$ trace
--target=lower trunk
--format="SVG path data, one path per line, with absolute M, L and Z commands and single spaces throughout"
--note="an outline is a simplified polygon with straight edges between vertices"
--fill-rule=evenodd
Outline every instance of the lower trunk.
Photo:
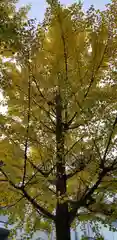
M 70 227 L 69 223 L 68 208 L 68 204 L 66 203 L 59 203 L 57 204 L 56 215 L 56 240 L 70 240 Z
M 65 202 L 61 202 L 60 199 L 62 200 L 66 194 L 66 185 L 67 187 L 66 180 L 65 162 L 64 143 L 64 133 L 62 117 L 62 112 L 63 108 L 62 105 L 62 101 L 61 97 L 60 92 L 56 95 L 56 151 L 57 149 L 56 156 L 56 194 L 57 198 L 56 217 L 56 240 L 70 240 L 70 227 L 69 222 L 68 205 L 67 201 Z

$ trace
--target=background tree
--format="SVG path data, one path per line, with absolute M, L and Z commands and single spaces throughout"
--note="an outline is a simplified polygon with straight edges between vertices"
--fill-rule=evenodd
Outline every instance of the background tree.
M 92 221 L 101 219 L 101 215 L 107 215 L 106 221 L 113 221 L 116 217 L 116 200 L 117 182 L 116 178 L 117 168 L 116 136 L 117 112 L 117 101 L 116 96 L 117 86 L 116 82 L 117 34 L 116 36 L 117 22 L 116 18 L 117 10 L 117 1 L 113 1 L 103 12 L 97 11 L 92 7 L 84 14 L 81 4 L 74 4 L 67 8 L 55 1 L 49 4 L 43 23 L 35 29 L 31 21 L 24 38 L 24 48 L 19 49 L 16 59 L 16 63 L 11 62 L 7 62 L 2 65 L 1 78 L 1 85 L 8 108 L 6 113 L 1 113 L 0 119 L 1 127 L 0 156 L 1 156 L 0 169 L 1 173 L 0 177 L 1 185 L 1 205 L 2 209 L 7 208 L 10 219 L 15 220 L 27 230 L 43 229 L 51 230 L 52 222 L 54 222 L 56 229 L 56 236 L 57 240 L 70 240 L 70 225 L 77 219 L 80 221 L 84 219 Z
M 1 0 L 0 3 L 0 55 L 4 55 L 7 57 L 12 55 L 16 53 L 17 50 L 21 49 L 21 42 L 22 36 L 24 33 L 25 28 L 28 23 L 27 21 L 28 21 L 27 15 L 29 8 L 30 10 L 29 6 L 20 8 L 19 10 L 16 10 L 16 6 L 17 0 Z

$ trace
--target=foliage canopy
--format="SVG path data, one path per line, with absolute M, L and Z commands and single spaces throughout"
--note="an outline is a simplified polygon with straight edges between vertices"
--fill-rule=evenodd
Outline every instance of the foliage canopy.
M 116 133 L 117 129 L 117 85 L 116 81 L 117 71 L 117 36 L 116 32 L 117 26 L 117 1 L 113 0 L 103 12 L 97 11 L 92 7 L 84 14 L 81 4 L 73 4 L 68 7 L 62 6 L 56 1 L 50 4 L 46 11 L 44 21 L 36 27 L 30 22 L 29 27 L 25 29 L 25 34 L 19 40 L 20 47 L 17 51 L 15 63 L 11 61 L 1 62 L 1 74 L 0 87 L 3 92 L 5 103 L 8 107 L 7 112 L 0 115 L 0 122 L 1 126 L 0 130 L 1 138 L 0 142 L 1 172 L 0 176 L 1 208 L 8 208 L 8 212 L 12 219 L 18 219 L 22 225 L 25 218 L 25 226 L 27 230 L 44 228 L 45 229 L 51 229 L 51 221 L 57 222 L 57 211 L 55 215 L 56 206 L 67 206 L 68 212 L 69 226 L 77 218 L 79 221 L 100 219 L 101 214 L 108 216 L 111 221 L 116 218 L 117 210 L 117 201 L 116 197 L 117 189 L 117 137 Z M 43 217 L 49 219 L 44 222 Z M 15 25 L 20 24 L 17 20 Z M 2 40 L 2 33 L 0 37 Z

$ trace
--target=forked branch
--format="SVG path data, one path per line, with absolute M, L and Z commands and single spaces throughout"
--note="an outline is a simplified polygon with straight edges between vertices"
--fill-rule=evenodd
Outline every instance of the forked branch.
M 38 212 L 44 216 L 42 217 L 48 218 L 54 221 L 55 221 L 55 216 L 52 214 L 38 203 L 36 202 L 35 198 L 32 198 L 25 189 L 26 188 L 22 185 L 23 186 L 16 185 L 16 184 L 12 182 L 8 176 L 2 168 L 0 168 L 1 173 L 2 173 L 10 185 L 21 192 L 22 194 L 23 192 L 23 195 L 32 205 L 37 211 Z

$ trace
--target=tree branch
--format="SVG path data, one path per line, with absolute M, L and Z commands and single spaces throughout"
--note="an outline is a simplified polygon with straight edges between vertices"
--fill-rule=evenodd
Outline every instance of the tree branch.
M 83 197 L 80 197 L 82 198 L 78 201 L 75 201 L 74 205 L 70 212 L 69 213 L 70 223 L 73 221 L 77 213 L 78 208 L 82 206 L 87 206 L 87 200 L 91 200 L 93 198 L 91 197 L 94 192 L 97 188 L 101 182 L 101 181 L 106 174 L 107 173 L 106 169 L 105 172 L 103 169 L 99 175 L 98 179 L 94 185 L 89 189 L 88 190 Z M 88 204 L 89 206 L 90 201 Z
M 84 100 L 86 98 L 94 81 L 95 79 L 94 71 L 95 69 L 93 69 L 92 74 L 92 76 L 87 90 L 84 96 Z M 98 66 L 97 67 L 95 73 L 96 74 L 100 68 L 103 61 L 104 57 L 108 44 L 107 43 L 104 49 L 104 51 Z M 95 66 L 93 67 L 95 68 Z M 95 61 L 94 60 L 94 62 L 95 62 Z
M 9 182 L 5 179 L 0 179 L 0 182 Z
M 24 168 L 23 179 L 22 184 L 24 185 L 26 173 L 27 159 L 27 155 L 28 145 L 29 131 L 30 117 L 31 103 L 31 80 L 29 75 L 28 84 L 28 108 L 27 123 L 26 136 L 25 145 L 24 160 Z
M 15 202 L 15 203 L 9 205 L 1 206 L 3 207 L 0 206 L 1 209 L 8 209 L 13 207 L 17 205 L 17 203 L 19 203 L 24 197 L 23 195 L 22 197 Z
M 78 124 L 80 123 L 76 124 L 78 123 L 75 124 L 75 123 L 69 127 L 69 130 L 73 130 L 81 126 L 84 126 L 84 124 Z
M 32 97 L 32 102 L 33 102 L 41 109 L 45 112 L 52 122 L 52 120 L 50 116 L 52 116 L 54 119 L 55 116 L 51 113 L 38 103 L 37 102 L 33 96 Z M 23 95 L 24 93 L 27 98 L 28 96 L 25 91 L 22 90 L 19 85 L 15 84 L 16 87 L 22 92 L 23 92 Z
M 97 145 L 95 140 L 93 138 L 93 142 L 98 154 L 100 161 L 100 166 L 103 170 L 104 166 L 103 158 L 101 156 L 100 150 L 99 149 Z
M 68 180 L 74 176 L 78 173 L 84 170 L 85 166 L 81 166 L 83 167 L 80 167 L 74 171 L 66 175 L 66 179 Z
M 48 105 L 48 106 L 52 105 L 50 106 L 54 106 L 54 103 L 50 101 L 47 101 L 45 97 L 40 89 L 39 84 L 38 86 L 37 81 L 34 75 L 32 76 L 33 78 L 33 80 L 35 84 L 40 95 Z M 51 122 L 54 123 L 53 121 Z M 51 118 L 51 120 L 52 120 L 52 119 Z M 54 124 L 54 125 L 55 125 L 56 124 Z
M 75 170 L 70 173 L 66 175 L 66 178 L 67 180 L 71 178 L 77 174 L 78 173 L 84 170 L 87 164 L 89 164 L 90 160 L 91 162 L 91 156 L 90 158 L 86 163 L 84 158 L 84 161 L 81 162 L 81 159 L 76 159 L 80 161 L 79 163 L 79 167 L 74 169 Z
M 103 169 L 99 175 L 98 179 L 94 185 L 89 189 L 85 196 L 85 199 L 88 199 L 94 192 L 97 188 L 101 182 L 104 176 L 106 175 L 107 171 L 105 168 L 104 171 Z
M 20 187 L 16 185 L 12 182 L 4 171 L 3 168 L 0 167 L 0 171 L 4 176 L 10 185 L 14 187 L 14 188 L 19 190 L 20 188 Z
M 83 137 L 82 137 L 76 141 L 70 148 L 66 151 L 64 156 L 66 156 L 74 147 L 78 142 L 82 140 Z
M 46 125 L 44 122 L 40 121 L 41 124 L 48 129 L 50 133 L 54 133 L 55 135 L 55 130 L 52 128 Z M 34 120 L 35 119 L 37 122 L 38 120 L 36 116 L 35 117 L 33 113 Z
M 69 126 L 71 125 L 73 121 L 77 114 L 77 112 L 75 112 L 73 116 L 68 122 L 69 123 L 63 123 L 64 129 L 66 131 L 72 128 Z
M 112 213 L 115 211 L 113 209 L 109 209 L 110 205 L 109 207 L 109 204 L 104 203 L 104 204 L 99 203 L 99 207 L 98 205 L 99 210 L 94 208 L 95 209 L 91 208 L 91 205 L 87 206 L 88 210 L 94 214 L 95 213 L 96 214 L 100 214 L 106 216 L 112 216 Z M 106 208 L 105 206 L 106 204 Z
M 24 188 L 21 188 L 22 191 L 24 196 L 33 206 L 37 211 L 41 211 L 40 212 L 43 216 L 52 220 L 55 221 L 55 216 L 52 214 L 47 210 L 38 204 L 35 200 L 35 199 L 30 196 Z
M 41 211 L 39 212 L 45 217 L 55 221 L 55 216 L 52 214 L 47 210 L 38 204 L 35 200 L 35 199 L 30 196 L 25 189 L 26 188 L 22 185 L 23 186 L 18 186 L 13 183 L 8 177 L 7 175 L 1 167 L 0 170 L 7 180 L 10 185 L 16 189 L 21 191 L 22 192 L 24 197 L 30 202 L 37 211 Z
M 111 141 L 114 130 L 115 127 L 117 123 L 117 115 L 113 124 L 112 129 L 109 136 L 107 144 L 103 158 L 103 163 L 105 161 L 107 153 L 108 153 L 108 151 Z
M 37 166 L 28 158 L 29 163 L 30 163 L 35 170 L 36 170 L 42 175 L 46 178 L 51 174 L 55 167 L 56 166 L 52 166 L 54 167 L 49 170 L 51 171 L 45 172 L 42 170 L 40 170 L 42 169 Z

